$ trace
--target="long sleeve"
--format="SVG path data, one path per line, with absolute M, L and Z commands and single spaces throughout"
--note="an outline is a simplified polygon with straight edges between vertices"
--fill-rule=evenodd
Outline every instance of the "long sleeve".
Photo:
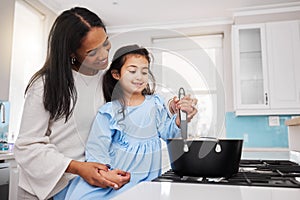
M 48 112 L 44 109 L 43 100 L 43 86 L 42 79 L 39 79 L 29 90 L 26 97 L 24 107 L 20 129 L 20 132 L 17 140 L 15 144 L 14 152 L 16 160 L 20 167 L 20 176 L 19 186 L 33 194 L 37 195 L 39 199 L 45 199 L 53 189 L 58 182 L 60 180 L 71 160 L 59 152 L 56 146 L 50 143 L 50 138 L 46 134 L 50 117 Z
M 177 115 L 178 114 L 171 116 L 166 107 L 164 103 L 164 101 L 159 95 L 155 95 L 155 102 L 157 111 L 156 116 L 156 122 L 159 134 L 162 139 L 165 140 L 168 138 L 175 138 L 180 136 L 180 130 L 176 124 L 175 122 Z
M 104 114 L 100 112 L 98 112 L 95 119 L 90 132 L 86 147 L 86 157 L 87 161 L 104 163 L 105 164 L 111 164 L 111 161 L 109 153 L 112 137 L 112 131 L 110 128 L 110 122 L 109 118 L 111 118 L 112 117 L 108 114 Z

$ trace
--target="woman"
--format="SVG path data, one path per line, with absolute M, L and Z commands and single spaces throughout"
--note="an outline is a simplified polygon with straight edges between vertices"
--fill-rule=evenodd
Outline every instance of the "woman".
M 20 130 L 19 136 L 16 142 L 14 151 L 16 160 L 20 166 L 19 175 L 19 191 L 18 195 L 20 199 L 47 199 L 62 190 L 75 175 L 79 175 L 92 185 L 103 187 L 113 187 L 117 188 L 129 181 L 130 175 L 122 170 L 117 171 L 123 176 L 116 175 L 108 177 L 102 176 L 97 172 L 101 170 L 108 170 L 107 166 L 98 163 L 84 162 L 84 150 L 90 127 L 98 108 L 104 103 L 101 84 L 102 71 L 108 66 L 108 54 L 111 46 L 106 33 L 105 26 L 97 15 L 84 8 L 74 8 L 64 12 L 56 19 L 49 35 L 47 59 L 43 67 L 32 77 L 26 90 L 26 97 Z
M 116 170 L 114 174 L 107 175 L 98 173 L 109 169 L 106 165 L 93 162 L 84 162 L 85 145 L 93 119 L 99 107 L 104 104 L 102 88 L 102 75 L 108 64 L 108 54 L 111 46 L 103 23 L 97 15 L 85 8 L 76 7 L 65 11 L 56 18 L 49 35 L 47 58 L 44 65 L 31 79 L 26 89 L 26 96 L 20 130 L 14 151 L 16 160 L 19 165 L 19 182 L 18 199 L 48 199 L 58 193 L 62 195 L 66 187 L 73 178 L 78 175 L 92 185 L 105 188 L 110 187 L 117 189 L 121 187 L 130 180 L 130 174 L 121 170 Z M 191 106 L 192 98 L 188 98 L 182 102 L 181 106 L 191 107 L 188 112 L 193 116 L 196 112 Z M 176 99 L 171 105 L 174 109 L 178 103 Z

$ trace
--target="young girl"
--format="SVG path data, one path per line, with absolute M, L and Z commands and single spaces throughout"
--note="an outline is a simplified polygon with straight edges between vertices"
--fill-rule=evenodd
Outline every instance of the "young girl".
M 74 180 L 70 186 L 65 199 L 75 200 L 78 199 L 109 199 L 124 191 L 142 181 L 149 181 L 160 175 L 161 171 L 161 143 L 160 138 L 164 139 L 178 137 L 180 136 L 180 121 L 177 114 L 170 116 L 162 98 L 154 93 L 155 82 L 149 67 L 150 63 L 150 56 L 147 50 L 136 45 L 130 45 L 118 49 L 114 56 L 110 67 L 104 76 L 103 83 L 103 90 L 105 99 L 107 103 L 99 109 L 90 133 L 86 147 L 86 155 L 87 161 L 105 163 L 112 168 L 106 172 L 100 169 L 99 174 L 114 174 L 116 169 L 121 169 L 131 173 L 131 181 L 118 190 L 110 188 L 105 189 L 92 186 L 79 177 Z M 151 82 L 154 87 L 149 87 Z

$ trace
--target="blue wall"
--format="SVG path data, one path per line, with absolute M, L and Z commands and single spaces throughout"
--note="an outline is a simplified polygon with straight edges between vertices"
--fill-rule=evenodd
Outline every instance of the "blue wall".
M 285 124 L 285 120 L 290 119 L 292 116 L 280 116 L 280 126 L 269 126 L 269 116 L 235 116 L 235 112 L 227 112 L 226 115 L 226 134 L 227 138 L 240 138 L 244 139 L 243 147 L 254 148 L 288 148 L 288 130 Z

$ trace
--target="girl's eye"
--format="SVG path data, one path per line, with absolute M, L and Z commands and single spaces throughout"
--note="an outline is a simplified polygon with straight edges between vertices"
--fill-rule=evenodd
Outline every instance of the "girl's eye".
M 136 71 L 132 70 L 129 70 L 129 72 L 134 74 Z
M 148 69 L 143 69 L 142 72 L 143 75 L 148 75 L 149 72 Z

